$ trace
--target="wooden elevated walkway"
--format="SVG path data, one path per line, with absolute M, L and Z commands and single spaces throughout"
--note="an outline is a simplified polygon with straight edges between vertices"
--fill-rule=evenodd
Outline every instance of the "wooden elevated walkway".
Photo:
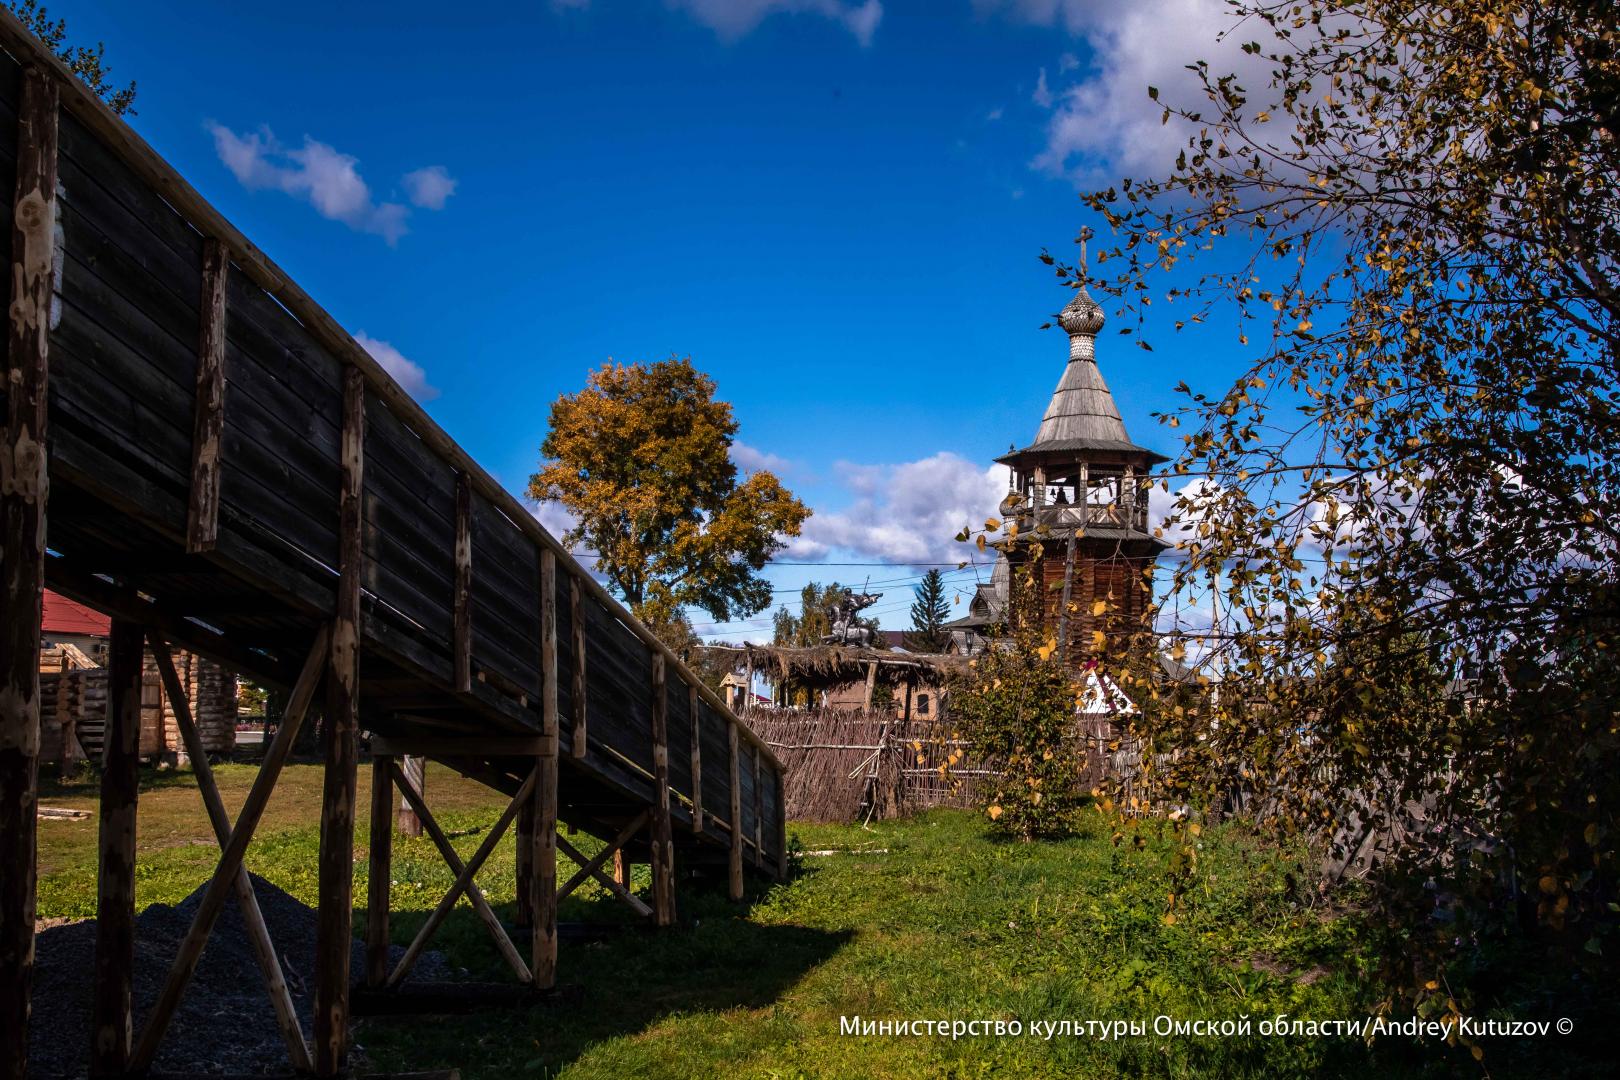
M 255 790 L 267 798 L 292 735 L 313 701 L 324 700 L 327 776 L 322 816 L 321 921 L 331 960 L 317 974 L 316 1045 L 302 1057 L 289 1032 L 293 1064 L 329 1076 L 342 1069 L 346 1043 L 353 834 L 360 732 L 374 738 L 373 805 L 389 805 L 397 755 L 427 755 L 517 797 L 503 821 L 518 823 L 523 901 L 535 927 L 529 963 L 514 966 L 537 989 L 556 980 L 556 855 L 560 820 L 654 865 L 654 921 L 673 922 L 675 866 L 720 863 L 739 896 L 745 866 L 778 874 L 786 863 L 780 762 L 678 659 L 587 575 L 521 504 L 466 455 L 343 329 L 25 32 L 8 11 L 0 17 L 0 181 L 7 191 L 0 257 L 11 265 L 4 448 L 0 448 L 0 534 L 5 590 L 0 642 L 0 1079 L 24 1075 L 28 973 L 32 960 L 39 591 L 44 585 L 114 616 L 105 771 L 94 1068 L 101 1075 L 139 1074 L 150 1065 L 166 1016 L 137 1032 L 128 1011 L 136 806 L 132 757 L 123 747 L 129 659 L 145 640 L 181 646 L 292 692 L 286 723 Z M 222 849 L 217 904 L 231 892 L 256 819 L 253 797 L 234 825 L 209 803 Z M 373 987 L 398 984 L 377 958 L 386 930 L 386 896 L 371 898 Z M 373 880 L 387 881 L 388 812 L 372 837 Z M 584 859 L 576 879 L 603 878 L 602 861 Z M 184 949 L 173 995 L 185 990 Z

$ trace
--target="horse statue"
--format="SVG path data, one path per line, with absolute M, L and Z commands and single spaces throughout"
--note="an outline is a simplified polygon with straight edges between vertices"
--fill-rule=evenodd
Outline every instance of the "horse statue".
M 876 602 L 883 595 L 862 592 L 847 594 L 840 600 L 836 609 L 831 633 L 822 638 L 822 644 L 869 646 L 872 642 L 873 631 L 867 627 L 857 625 L 855 620 L 858 613 Z

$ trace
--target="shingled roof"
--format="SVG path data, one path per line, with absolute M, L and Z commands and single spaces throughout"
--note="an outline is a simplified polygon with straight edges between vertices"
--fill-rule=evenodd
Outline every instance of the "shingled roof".
M 1103 311 L 1082 285 L 1059 315 L 1058 322 L 1070 337 L 1070 356 L 1032 443 L 997 460 L 1009 464 L 1025 455 L 1086 450 L 1150 456 L 1155 462 L 1167 459 L 1131 442 L 1120 413 L 1096 362 L 1096 336 L 1106 321 Z

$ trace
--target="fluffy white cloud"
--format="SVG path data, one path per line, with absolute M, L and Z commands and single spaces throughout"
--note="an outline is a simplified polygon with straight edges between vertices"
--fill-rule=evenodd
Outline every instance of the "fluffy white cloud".
M 858 3 L 853 0 L 664 0 L 669 7 L 688 13 L 692 18 L 713 30 L 722 40 L 733 41 L 749 34 L 768 16 L 779 13 L 811 14 L 831 19 L 842 25 L 865 47 L 870 45 L 883 12 L 882 4 L 877 0 L 868 0 Z
M 746 473 L 768 471 L 780 477 L 796 470 L 794 463 L 778 455 L 764 451 L 740 441 L 734 441 L 731 447 L 730 456 L 734 464 Z
M 354 335 L 355 341 L 371 355 L 406 391 L 419 400 L 430 400 L 438 396 L 439 391 L 429 384 L 423 368 L 403 355 L 398 349 L 388 342 L 376 339 L 361 331 Z
M 448 198 L 456 191 L 457 182 L 444 167 L 435 165 L 416 170 L 406 174 L 402 179 L 411 203 L 418 207 L 431 210 L 442 210 Z
M 352 229 L 381 236 L 392 246 L 407 232 L 408 208 L 399 202 L 377 201 L 358 169 L 358 159 L 306 135 L 301 147 L 287 147 L 280 143 L 268 126 L 240 134 L 217 122 L 205 125 L 214 138 L 217 155 L 242 185 L 250 189 L 272 189 L 307 201 L 323 216 L 349 225 Z M 441 209 L 456 183 L 442 167 L 436 166 L 409 173 L 403 180 L 413 202 L 422 208 Z
M 1075 71 L 1080 81 L 1053 92 L 1045 145 L 1032 162 L 1040 170 L 1071 177 L 1080 184 L 1115 182 L 1120 176 L 1164 172 L 1184 144 L 1190 129 L 1174 120 L 1162 124 L 1163 105 L 1148 98 L 1148 87 L 1157 87 L 1162 103 L 1200 109 L 1207 103 L 1196 75 L 1185 68 L 1199 59 L 1208 61 L 1213 71 L 1237 73 L 1241 84 L 1258 93 L 1267 83 L 1273 65 L 1262 56 L 1242 53 L 1241 43 L 1264 35 L 1264 28 L 1246 24 L 1241 33 L 1223 36 L 1235 23 L 1225 0 L 1144 0 L 1138 3 L 1120 3 L 1116 0 L 973 0 L 980 14 L 1002 14 L 1028 23 L 1060 29 L 1088 42 L 1092 61 L 1083 67 L 1071 53 L 1059 58 L 1059 75 Z M 1284 143 L 1287 135 L 1280 124 L 1273 137 Z
M 803 534 L 791 542 L 786 558 L 820 560 L 835 550 L 895 563 L 943 563 L 967 558 L 970 550 L 953 538 L 965 524 L 979 525 L 994 513 L 1008 486 L 1005 466 L 983 467 L 944 450 L 928 458 L 900 464 L 875 465 L 837 464 L 836 473 L 853 499 L 842 511 L 817 511 L 805 524 Z

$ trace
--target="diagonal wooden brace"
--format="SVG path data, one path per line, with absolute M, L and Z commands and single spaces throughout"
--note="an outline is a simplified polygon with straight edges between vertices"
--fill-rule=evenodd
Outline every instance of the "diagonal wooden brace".
M 412 942 L 388 979 L 387 988 L 396 988 L 405 978 L 429 940 L 473 881 L 474 877 L 505 834 L 523 802 L 529 798 L 537 781 L 540 769 L 538 764 L 525 780 L 518 792 L 469 861 L 463 866 L 451 888 L 435 908 Z M 525 969 L 524 977 L 527 982 L 529 977 Z M 424 816 L 424 828 L 427 820 Z
M 394 784 L 410 805 L 451 871 L 459 877 L 464 873 L 466 866 L 427 807 L 421 793 L 410 783 L 397 763 L 392 763 L 390 769 Z M 466 885 L 468 899 L 489 932 L 504 960 L 522 982 L 527 983 L 532 979 L 531 973 L 477 885 L 469 878 Z M 389 985 L 395 984 L 395 980 L 389 979 Z
M 159 998 L 147 1020 L 129 1062 L 129 1073 L 138 1074 L 148 1071 L 225 902 L 234 886 L 245 855 L 306 714 L 327 662 L 329 627 L 321 626 L 293 689 L 285 714 L 230 835 L 189 930 L 176 957 Z
M 632 893 L 627 887 L 605 873 L 598 866 L 588 871 L 582 870 L 616 897 L 634 910 L 642 917 L 651 917 L 654 913 L 654 909 Z M 559 849 L 571 859 L 583 867 L 587 866 L 591 861 L 559 835 L 557 840 Z M 612 851 L 605 853 L 605 857 L 611 857 Z M 577 886 L 569 885 L 570 889 Z
M 569 857 L 582 867 L 558 891 L 559 900 L 570 894 L 588 879 L 595 878 L 599 881 L 612 883 L 612 879 L 602 871 L 602 867 L 638 832 L 645 826 L 650 816 L 650 811 L 643 811 L 622 829 L 619 834 L 594 857 L 587 861 L 571 844 L 566 847 Z
M 280 963 L 246 869 L 238 866 L 234 884 L 235 894 L 248 936 L 261 970 L 276 1020 L 295 1070 L 308 1072 L 312 1069 L 311 1058 Z M 193 768 L 200 793 L 221 851 L 229 844 L 231 826 L 185 693 L 166 642 L 158 635 L 148 632 L 148 642 Z

